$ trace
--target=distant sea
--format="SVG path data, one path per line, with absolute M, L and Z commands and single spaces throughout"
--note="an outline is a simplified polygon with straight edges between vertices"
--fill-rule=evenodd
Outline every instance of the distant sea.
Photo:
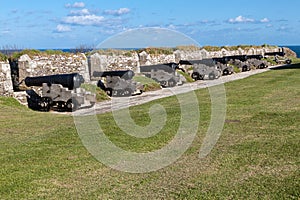
M 287 47 L 294 51 L 297 55 L 298 58 L 300 58 L 300 46 L 292 45 L 294 46 L 281 46 L 283 47 Z

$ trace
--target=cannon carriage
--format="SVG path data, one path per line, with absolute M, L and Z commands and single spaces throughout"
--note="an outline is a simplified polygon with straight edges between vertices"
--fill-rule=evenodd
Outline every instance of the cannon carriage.
M 109 96 L 118 97 L 127 97 L 137 93 L 141 94 L 143 91 L 143 85 L 133 80 L 132 80 L 135 74 L 133 71 L 129 70 L 123 70 L 121 71 L 95 71 L 93 74 L 94 77 L 102 78 L 98 81 L 97 85 L 100 89 L 104 90 Z
M 266 52 L 264 55 L 265 58 L 269 58 L 272 57 L 274 61 L 278 64 L 292 64 L 292 60 L 290 58 L 286 57 L 286 52 L 285 54 L 284 48 L 280 48 L 280 50 L 276 52 Z
M 222 57 L 220 58 L 213 58 L 213 59 L 216 63 L 222 72 L 222 75 L 225 76 L 230 75 L 234 73 L 234 70 L 232 66 L 228 64 L 228 62 L 226 58 L 227 57 Z
M 165 63 L 163 64 L 152 65 L 144 66 L 140 66 L 140 70 L 142 74 L 143 74 L 147 77 L 152 79 L 159 83 L 163 87 L 173 87 L 177 85 L 182 85 L 186 80 L 182 75 L 177 73 L 177 70 L 181 70 L 184 72 L 182 68 L 181 69 L 177 63 Z
M 191 77 L 195 80 L 203 80 L 207 77 L 209 80 L 218 79 L 222 74 L 222 72 L 220 68 L 217 64 L 213 59 L 203 59 L 201 60 L 182 60 L 178 63 L 181 65 L 192 65 L 193 67 L 193 71 L 191 75 Z

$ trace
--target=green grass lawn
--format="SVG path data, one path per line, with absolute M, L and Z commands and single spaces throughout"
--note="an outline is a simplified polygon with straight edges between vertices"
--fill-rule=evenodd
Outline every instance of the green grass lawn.
M 170 166 L 154 172 L 139 174 L 132 174 L 114 170 L 102 164 L 92 157 L 82 144 L 76 130 L 72 116 L 59 114 L 34 112 L 20 105 L 14 100 L 10 98 L 0 97 L 0 199 L 300 199 L 300 193 L 300 86 L 300 64 L 286 69 L 273 70 L 241 80 L 231 82 L 226 84 L 227 106 L 226 122 L 222 134 L 212 152 L 205 159 L 199 159 L 198 154 L 210 121 L 210 100 L 208 90 L 204 89 L 196 91 L 199 102 L 201 117 L 199 121 L 199 129 L 192 145 L 182 157 Z M 178 101 L 174 96 L 130 108 L 131 116 L 139 126 L 145 126 L 150 123 L 149 108 L 156 103 L 163 105 L 167 113 L 166 125 L 158 135 L 145 139 L 139 139 L 126 135 L 114 122 L 111 112 L 97 116 L 105 133 L 115 144 L 124 149 L 137 152 L 146 152 L 161 148 L 169 142 L 177 131 L 180 120 L 180 110 L 178 106 Z

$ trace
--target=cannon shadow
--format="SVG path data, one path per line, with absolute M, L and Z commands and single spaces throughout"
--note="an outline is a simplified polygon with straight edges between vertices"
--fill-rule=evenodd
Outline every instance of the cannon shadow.
M 300 64 L 291 64 L 289 65 L 285 65 L 273 68 L 270 69 L 272 70 L 280 70 L 295 69 L 300 69 Z

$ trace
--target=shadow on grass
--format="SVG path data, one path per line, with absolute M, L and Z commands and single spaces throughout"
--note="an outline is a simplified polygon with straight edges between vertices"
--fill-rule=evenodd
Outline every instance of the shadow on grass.
M 294 69 L 300 69 L 300 63 L 297 64 L 285 65 L 274 68 L 271 69 L 273 70 L 279 70 Z

